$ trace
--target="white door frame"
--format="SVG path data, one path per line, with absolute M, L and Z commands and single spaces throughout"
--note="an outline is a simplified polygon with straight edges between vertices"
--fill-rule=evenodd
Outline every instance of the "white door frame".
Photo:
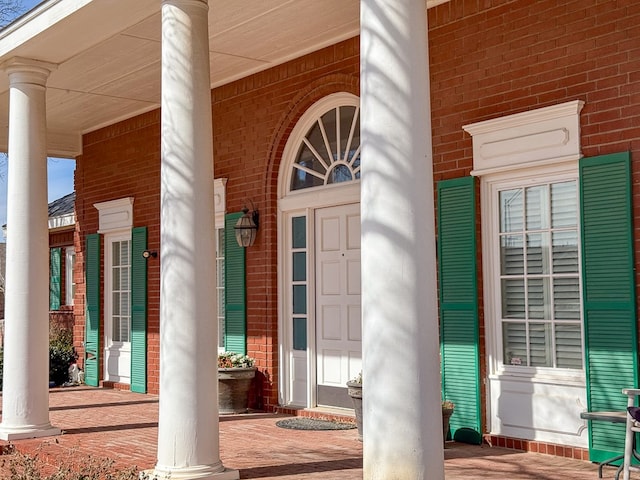
M 112 247 L 113 243 L 118 242 L 127 241 L 131 242 L 131 230 L 124 230 L 116 232 L 110 232 L 104 235 L 104 310 L 105 314 L 104 331 L 104 373 L 103 378 L 108 381 L 130 384 L 130 368 L 131 342 L 113 342 L 112 339 L 113 294 L 112 296 L 113 282 L 112 266 L 113 268 Z M 118 356 L 124 356 L 124 361 L 128 362 L 129 370 L 129 376 L 124 376 L 116 375 L 109 372 L 109 359 L 117 352 Z M 129 280 L 129 288 L 131 291 L 131 280 Z M 131 265 L 131 248 L 129 261 Z M 129 300 L 131 303 L 131 294 Z
M 360 184 L 358 183 L 330 186 L 314 192 L 302 192 L 290 195 L 279 201 L 278 218 L 278 256 L 279 260 L 278 279 L 281 294 L 278 299 L 279 319 L 278 323 L 280 344 L 280 376 L 279 401 L 281 405 L 292 405 L 292 395 L 290 382 L 292 369 L 290 352 L 293 350 L 292 339 L 293 334 L 290 320 L 292 317 L 290 295 L 291 275 L 290 255 L 291 249 L 291 217 L 305 215 L 307 228 L 307 276 L 308 280 L 307 299 L 307 399 L 304 405 L 294 404 L 298 406 L 310 408 L 316 406 L 316 389 L 315 310 L 315 275 L 314 237 L 315 209 L 355 203 L 360 203 Z
M 309 108 L 301 117 L 293 129 L 285 146 L 279 170 L 278 186 L 278 283 L 280 294 L 278 298 L 279 374 L 279 404 L 303 407 L 315 407 L 316 401 L 315 296 L 310 293 L 315 292 L 314 219 L 314 209 L 360 202 L 360 181 L 354 181 L 342 183 L 329 184 L 319 187 L 290 191 L 293 168 L 300 146 L 309 130 L 323 114 L 338 107 L 351 106 L 359 108 L 359 98 L 351 93 L 338 92 L 321 99 Z M 306 331 L 307 335 L 306 368 L 306 400 L 293 401 L 292 384 L 293 320 L 292 303 L 292 269 L 291 220 L 293 216 L 306 215 L 306 239 L 307 294 Z

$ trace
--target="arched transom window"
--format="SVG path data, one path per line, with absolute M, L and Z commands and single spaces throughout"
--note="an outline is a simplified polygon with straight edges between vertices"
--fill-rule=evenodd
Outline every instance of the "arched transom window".
M 320 115 L 308 130 L 300 142 L 292 168 L 289 187 L 291 191 L 345 182 L 353 182 L 360 179 L 360 134 L 359 107 L 355 105 L 340 105 L 329 110 Z

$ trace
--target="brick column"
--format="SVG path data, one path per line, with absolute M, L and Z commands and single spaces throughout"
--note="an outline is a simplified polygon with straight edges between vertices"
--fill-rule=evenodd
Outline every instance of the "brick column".
M 6 287 L 2 422 L 0 426 L 0 439 L 12 440 L 60 434 L 60 430 L 51 426 L 49 418 L 49 357 L 48 353 L 49 329 L 48 307 L 49 293 L 49 267 L 47 190 L 46 113 L 46 80 L 55 66 L 47 63 L 15 58 L 2 65 L 9 76 L 10 88 L 10 112 L 9 117 L 6 276 Z
M 364 459 L 364 479 L 369 480 L 443 480 L 444 468 L 440 388 L 438 319 L 436 297 L 435 234 L 428 62 L 426 1 L 422 0 L 361 0 L 361 126 L 362 162 L 361 200 L 362 224 L 362 256 Z
M 153 475 L 160 479 L 201 479 L 234 480 L 239 478 L 239 472 L 225 469 L 219 457 L 219 438 L 217 365 L 216 280 L 215 267 L 213 151 L 208 35 L 208 6 L 206 0 L 162 0 L 161 186 L 160 287 L 160 371 L 158 456 Z

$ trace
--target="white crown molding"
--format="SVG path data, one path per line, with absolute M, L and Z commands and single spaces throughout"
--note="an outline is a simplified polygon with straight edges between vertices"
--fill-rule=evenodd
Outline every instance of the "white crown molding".
M 464 130 L 473 136 L 473 175 L 482 175 L 514 168 L 520 168 L 543 162 L 551 162 L 559 158 L 580 158 L 580 112 L 584 104 L 581 99 L 561 104 L 463 126 Z
M 110 201 L 97 203 L 93 205 L 99 212 L 99 226 L 98 233 L 102 234 L 125 229 L 131 229 L 133 224 L 133 216 L 132 212 L 134 197 L 127 197 Z

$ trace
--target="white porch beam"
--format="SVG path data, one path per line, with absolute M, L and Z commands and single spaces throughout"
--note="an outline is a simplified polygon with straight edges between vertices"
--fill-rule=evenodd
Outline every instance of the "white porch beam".
M 361 185 L 362 257 L 364 456 L 364 480 L 370 480 L 443 480 L 444 474 L 436 287 L 435 236 L 427 35 L 427 12 L 424 0 L 361 0 L 361 116 L 362 176 Z
M 61 431 L 51 426 L 49 418 L 49 357 L 48 353 L 49 335 L 49 268 L 47 190 L 46 120 L 45 110 L 46 82 L 55 65 L 26 59 L 14 58 L 2 66 L 9 76 L 10 88 L 7 205 L 6 290 L 2 422 L 0 426 L 0 439 L 11 440 L 56 435 Z
M 160 380 L 158 442 L 158 458 L 153 474 L 157 479 L 201 479 L 234 480 L 239 479 L 239 472 L 225 469 L 219 457 L 219 440 L 217 360 L 217 324 L 213 320 L 217 311 L 215 291 L 216 287 L 215 267 L 213 155 L 212 125 L 208 41 L 208 0 L 162 0 L 161 186 L 160 285 Z

